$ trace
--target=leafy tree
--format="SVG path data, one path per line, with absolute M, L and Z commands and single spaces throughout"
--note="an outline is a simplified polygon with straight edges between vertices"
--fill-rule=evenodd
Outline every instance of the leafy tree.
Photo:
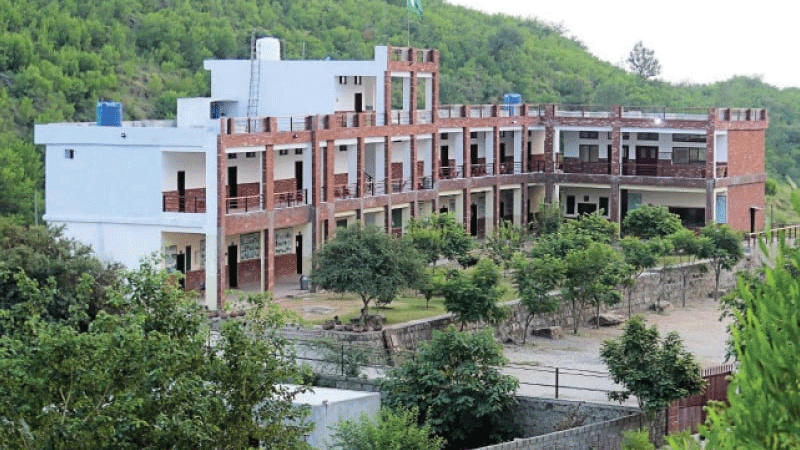
M 506 312 L 504 308 L 497 304 L 504 291 L 500 283 L 500 276 L 499 269 L 489 259 L 483 259 L 475 266 L 470 273 L 456 270 L 451 272 L 449 278 L 442 288 L 445 306 L 448 312 L 455 314 L 463 330 L 465 323 L 484 321 L 493 324 L 505 318 Z
M 139 270 L 125 275 L 125 283 L 108 293 L 115 312 L 100 311 L 84 331 L 70 321 L 47 321 L 45 307 L 58 291 L 19 272 L 15 276 L 25 301 L 0 311 L 0 321 L 7 332 L 0 340 L 0 396 L 0 439 L 6 448 L 115 449 L 154 448 L 250 448 L 260 445 L 280 449 L 295 449 L 303 445 L 301 438 L 308 428 L 302 422 L 303 413 L 290 403 L 298 389 L 279 384 L 298 379 L 299 372 L 284 338 L 277 331 L 283 320 L 276 305 L 252 299 L 261 307 L 245 321 L 228 321 L 210 349 L 205 315 L 168 274 L 156 271 L 152 262 L 145 262 Z M 77 305 L 70 313 L 85 314 Z
M 115 288 L 121 282 L 118 273 L 120 266 L 113 263 L 104 263 L 97 260 L 90 248 L 74 240 L 63 237 L 63 230 L 56 228 L 25 226 L 9 218 L 0 217 L 0 308 L 11 310 L 15 305 L 29 301 L 15 278 L 18 273 L 23 272 L 42 287 L 52 291 L 52 295 L 42 298 L 44 311 L 40 318 L 50 321 L 77 321 L 81 329 L 85 329 L 101 309 L 109 309 L 108 288 Z M 74 311 L 84 311 L 85 317 L 77 315 Z M 4 331 L 0 326 L 0 335 Z
M 675 254 L 680 258 L 681 263 L 679 270 L 681 274 L 682 286 L 681 292 L 682 294 L 682 306 L 686 307 L 686 293 L 688 286 L 688 278 L 689 274 L 693 268 L 691 264 L 700 253 L 701 249 L 705 248 L 709 245 L 707 237 L 697 237 L 693 231 L 684 228 L 679 231 L 669 236 L 668 238 L 672 244 L 672 248 Z
M 719 281 L 722 269 L 731 270 L 744 255 L 741 236 L 739 233 L 733 230 L 727 225 L 717 225 L 711 222 L 701 230 L 700 234 L 703 239 L 702 244 L 698 251 L 698 255 L 702 258 L 708 258 L 715 275 L 714 301 L 718 300 Z
M 722 449 L 792 449 L 800 447 L 800 394 L 796 388 L 800 373 L 800 354 L 795 350 L 800 338 L 800 322 L 797 315 L 800 302 L 800 279 L 797 275 L 797 269 L 800 265 L 800 251 L 783 242 L 774 258 L 774 262 L 762 266 L 763 277 L 739 278 L 733 294 L 740 303 L 740 308 L 734 310 L 735 322 L 731 329 L 734 349 L 739 363 L 728 387 L 727 404 L 719 404 L 707 410 L 707 421 L 700 431 L 707 439 L 707 448 Z M 673 443 L 674 448 L 684 448 Z
M 564 220 L 563 213 L 561 207 L 558 203 L 548 204 L 540 204 L 539 210 L 535 215 L 534 222 L 531 224 L 535 233 L 540 236 L 558 233 Z
M 642 315 L 633 315 L 625 324 L 622 335 L 615 340 L 605 340 L 600 351 L 600 358 L 607 365 L 613 381 L 623 386 L 624 390 L 608 393 L 611 400 L 625 401 L 632 395 L 636 396 L 641 409 L 651 415 L 668 407 L 671 402 L 703 391 L 706 382 L 701 375 L 701 369 L 691 353 L 686 350 L 678 334 L 672 331 L 662 340 L 655 326 L 647 328 Z
M 494 341 L 490 329 L 474 334 L 457 331 L 453 325 L 443 332 L 434 331 L 432 342 L 421 345 L 416 358 L 389 372 L 382 386 L 385 397 L 385 404 L 391 408 L 417 408 L 420 412 L 419 423 L 429 423 L 434 434 L 447 438 L 446 449 L 457 449 L 488 445 L 506 440 L 514 436 L 514 430 L 509 429 L 508 412 L 515 401 L 513 395 L 520 383 L 514 378 L 501 373 L 500 369 L 505 363 L 501 347 Z
M 388 409 L 382 409 L 374 422 L 363 413 L 359 420 L 345 420 L 335 426 L 332 448 L 344 450 L 440 450 L 443 446 L 445 440 L 441 437 L 431 435 L 431 427 L 427 424 L 418 425 L 417 420 L 418 413 L 416 409 L 408 410 L 400 409 L 396 412 Z
M 617 287 L 627 276 L 630 270 L 629 266 L 624 262 L 622 255 L 608 244 L 594 242 L 585 249 L 572 251 L 567 254 L 565 260 L 565 281 L 562 288 L 562 294 L 566 300 L 570 301 L 572 314 L 573 328 L 573 333 L 577 334 L 580 327 L 584 320 L 583 312 L 587 304 L 595 307 L 596 317 L 599 317 L 600 305 L 612 305 L 620 302 L 620 294 Z M 596 323 L 599 324 L 599 318 Z
M 441 295 L 442 289 L 446 280 L 443 272 L 432 267 L 427 272 L 426 270 L 425 275 L 417 284 L 417 290 L 425 297 L 426 303 L 426 309 L 429 308 L 430 299 L 437 295 Z
M 683 228 L 680 219 L 676 214 L 670 213 L 665 206 L 657 205 L 641 205 L 628 213 L 623 221 L 622 227 L 624 234 L 636 236 L 646 240 L 657 237 L 665 237 L 679 231 Z
M 502 221 L 499 226 L 492 235 L 487 238 L 484 246 L 494 263 L 498 265 L 502 264 L 505 269 L 509 268 L 512 262 L 514 255 L 521 251 L 523 245 L 527 239 L 527 233 L 523 228 L 506 221 Z
M 435 265 L 440 258 L 455 259 L 467 254 L 474 244 L 474 240 L 466 231 L 462 225 L 457 222 L 453 214 L 435 214 L 431 216 L 418 219 L 414 218 L 410 219 L 406 236 L 420 252 L 424 254 L 429 264 Z
M 652 78 L 657 76 L 662 72 L 661 64 L 655 56 L 654 51 L 644 46 L 642 41 L 638 41 L 629 54 L 627 60 L 626 60 L 631 71 L 640 77 L 646 79 Z
M 395 238 L 374 227 L 351 226 L 347 228 L 339 229 L 335 238 L 325 243 L 317 254 L 315 266 L 310 278 L 312 282 L 322 288 L 338 292 L 350 292 L 360 296 L 363 306 L 360 319 L 363 327 L 367 318 L 369 303 L 378 298 L 387 299 L 392 298 L 403 288 L 413 286 L 423 276 L 424 264 L 423 258 L 407 241 Z
M 628 315 L 632 315 L 631 304 L 632 291 L 634 288 L 638 279 L 644 271 L 657 265 L 660 256 L 664 255 L 666 250 L 664 241 L 658 238 L 656 238 L 645 241 L 635 237 L 628 236 L 620 240 L 620 245 L 625 261 L 631 268 L 629 272 L 629 277 L 626 284 L 628 301 Z
M 590 214 L 585 214 L 575 220 L 571 220 L 566 222 L 563 227 L 563 232 L 567 234 L 574 234 L 587 236 L 592 242 L 610 243 L 616 239 L 619 232 L 617 224 L 610 221 L 601 215 L 598 210 Z
M 551 255 L 547 255 L 534 259 L 528 259 L 518 255 L 513 262 L 515 266 L 514 279 L 520 298 L 520 302 L 525 308 L 527 313 L 524 321 L 523 338 L 522 345 L 526 343 L 529 325 L 537 314 L 545 314 L 555 312 L 560 306 L 560 297 L 552 294 L 553 290 L 557 288 L 564 280 L 565 268 L 562 260 Z

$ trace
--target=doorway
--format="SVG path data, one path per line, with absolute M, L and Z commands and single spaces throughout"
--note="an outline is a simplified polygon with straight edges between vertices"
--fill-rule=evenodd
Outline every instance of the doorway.
M 185 171 L 177 171 L 177 180 L 178 202 L 178 212 L 185 212 L 186 202 L 185 193 L 186 195 L 185 188 Z
M 657 176 L 658 150 L 658 146 L 636 146 L 636 175 L 653 176 Z
M 176 270 L 181 273 L 185 275 L 186 273 L 186 254 L 177 254 L 176 257 Z M 182 277 L 180 281 L 180 287 L 185 290 L 185 277 Z
M 303 253 L 302 238 L 302 234 L 298 234 L 295 239 L 296 266 L 296 274 L 302 274 L 303 270 L 302 265 L 303 267 Z
M 238 200 L 235 198 L 238 197 L 238 180 L 237 167 L 228 167 L 228 183 L 229 191 L 228 193 L 230 208 L 238 208 Z
M 361 93 L 355 93 L 354 96 L 354 108 L 356 113 L 360 113 L 363 112 L 363 94 Z
M 471 204 L 470 213 L 470 234 L 473 236 L 477 236 L 478 232 L 478 216 L 477 218 L 478 210 L 478 204 Z
M 303 190 L 303 161 L 296 161 L 294 170 L 295 174 L 295 189 L 298 193 Z
M 238 247 L 235 245 L 230 245 L 228 248 L 228 272 L 229 288 L 238 288 Z

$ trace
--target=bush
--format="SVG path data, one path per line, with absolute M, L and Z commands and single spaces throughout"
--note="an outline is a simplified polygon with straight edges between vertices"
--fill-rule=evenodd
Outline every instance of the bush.
M 655 446 L 649 441 L 649 434 L 647 430 L 641 429 L 634 431 L 632 430 L 623 432 L 623 438 L 621 444 L 621 450 L 655 450 Z
M 343 450 L 437 450 L 441 449 L 444 443 L 444 439 L 437 436 L 431 436 L 431 429 L 429 424 L 417 425 L 418 412 L 416 409 L 408 410 L 401 409 L 395 412 L 387 409 L 382 409 L 374 422 L 364 414 L 357 420 L 350 420 L 342 421 L 334 427 L 333 443 L 331 448 Z

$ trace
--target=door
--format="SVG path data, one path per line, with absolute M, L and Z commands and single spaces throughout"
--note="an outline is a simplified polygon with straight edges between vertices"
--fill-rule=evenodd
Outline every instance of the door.
M 295 185 L 295 189 L 298 193 L 303 191 L 303 161 L 295 161 L 295 178 L 296 182 Z
M 302 274 L 303 270 L 302 271 L 303 254 L 302 239 L 302 235 L 297 235 L 296 238 L 295 250 L 296 256 L 296 271 L 298 274 Z
M 451 178 L 451 170 L 452 170 L 449 166 L 450 163 L 449 158 L 449 145 L 440 145 L 440 171 L 441 177 L 447 179 Z
M 230 245 L 228 248 L 228 274 L 229 288 L 238 288 L 238 247 L 235 245 Z
M 363 112 L 363 94 L 361 93 L 355 93 L 354 96 L 354 108 L 356 113 L 360 113 Z
M 477 204 L 471 204 L 470 215 L 470 232 L 472 236 L 477 236 L 478 232 L 478 217 L 477 219 L 478 208 Z
M 657 176 L 658 147 L 654 146 L 636 146 L 636 175 L 653 176 Z
M 185 171 L 177 171 L 177 180 L 178 202 L 178 212 L 185 212 L 186 201 L 185 194 Z
M 177 254 L 176 257 L 176 270 L 181 273 L 186 274 L 186 254 Z M 181 288 L 185 288 L 185 277 L 180 280 L 180 284 Z
M 750 211 L 750 233 L 755 233 L 756 231 L 756 212 L 757 208 L 753 207 L 751 207 L 749 211 Z
M 229 201 L 230 208 L 238 208 L 238 200 L 235 198 L 238 197 L 238 180 L 237 167 L 228 167 L 228 182 L 229 192 L 228 196 L 230 200 Z
M 185 272 L 183 273 L 187 273 L 191 271 L 191 250 L 192 252 L 191 246 L 187 246 L 186 248 L 185 257 Z

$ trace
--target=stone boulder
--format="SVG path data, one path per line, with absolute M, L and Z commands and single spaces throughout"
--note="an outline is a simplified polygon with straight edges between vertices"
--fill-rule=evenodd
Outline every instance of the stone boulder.
M 562 328 L 559 326 L 553 326 L 551 327 L 537 328 L 533 330 L 532 334 L 537 337 L 540 337 L 552 339 L 563 339 L 564 335 Z
M 612 313 L 601 313 L 599 316 L 591 318 L 589 321 L 590 325 L 609 326 L 614 326 L 618 325 L 624 321 L 624 319 L 622 316 Z

